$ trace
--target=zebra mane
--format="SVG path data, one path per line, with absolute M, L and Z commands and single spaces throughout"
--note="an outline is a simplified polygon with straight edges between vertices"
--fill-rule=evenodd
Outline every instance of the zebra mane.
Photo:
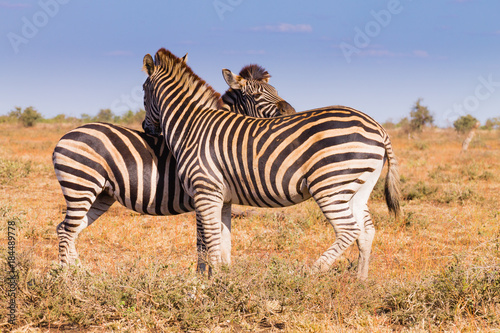
M 264 68 L 256 64 L 251 64 L 242 68 L 240 72 L 239 73 L 240 76 L 247 80 L 265 80 L 270 78 L 271 76 Z
M 155 65 L 160 67 L 168 71 L 181 74 L 185 83 L 189 86 L 195 85 L 198 87 L 203 87 L 207 91 L 211 92 L 212 103 L 217 109 L 221 109 L 223 105 L 223 102 L 220 94 L 207 83 L 196 74 L 192 70 L 183 60 L 164 48 L 160 48 L 155 55 Z

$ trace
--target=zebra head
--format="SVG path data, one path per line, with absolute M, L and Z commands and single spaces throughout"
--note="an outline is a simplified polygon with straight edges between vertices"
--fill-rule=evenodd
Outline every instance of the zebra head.
M 151 112 L 147 112 L 144 120 L 142 126 L 145 132 L 151 135 L 157 136 L 161 134 L 160 115 L 159 108 L 157 104 L 157 99 L 153 98 L 153 92 L 152 77 L 155 71 L 154 61 L 151 55 L 147 54 L 143 60 L 143 70 L 148 74 L 148 78 L 146 80 L 143 85 L 144 95 L 144 104 L 145 108 L 151 110 Z
M 271 76 L 265 69 L 257 65 L 254 64 L 243 67 L 238 76 L 227 69 L 222 69 L 223 77 L 230 88 L 222 98 L 225 103 L 230 106 L 232 111 L 250 116 L 266 118 L 292 114 L 296 113 L 295 109 L 288 103 L 284 99 L 279 96 L 277 91 L 273 86 L 268 83 Z
M 155 71 L 155 63 L 151 55 L 147 54 L 143 60 L 143 69 L 148 75 L 148 77 L 143 85 L 144 97 L 144 105 L 146 109 L 151 111 L 146 113 L 146 116 L 142 124 L 142 128 L 147 134 L 155 136 L 159 136 L 161 134 L 160 111 L 159 106 L 156 104 L 159 98 L 154 98 L 153 83 L 155 78 L 155 74 L 158 75 Z M 187 52 L 183 57 L 179 58 L 182 62 L 187 63 L 188 56 Z

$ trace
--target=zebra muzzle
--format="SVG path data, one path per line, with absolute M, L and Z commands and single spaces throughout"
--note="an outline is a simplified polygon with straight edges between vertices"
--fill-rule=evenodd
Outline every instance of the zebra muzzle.
M 281 101 L 276 104 L 281 115 L 291 115 L 296 113 L 296 111 L 289 103 L 284 100 Z

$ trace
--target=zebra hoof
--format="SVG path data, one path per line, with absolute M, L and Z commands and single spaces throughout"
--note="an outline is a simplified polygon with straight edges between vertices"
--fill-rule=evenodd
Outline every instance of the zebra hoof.
M 82 265 L 80 260 L 78 259 L 80 258 L 74 258 L 76 259 L 72 259 L 65 261 L 67 260 L 60 260 L 59 265 L 59 266 L 63 268 L 68 267 L 81 267 Z
M 311 268 L 311 274 L 319 274 L 328 272 L 330 265 L 328 265 L 321 260 L 319 260 L 315 262 Z

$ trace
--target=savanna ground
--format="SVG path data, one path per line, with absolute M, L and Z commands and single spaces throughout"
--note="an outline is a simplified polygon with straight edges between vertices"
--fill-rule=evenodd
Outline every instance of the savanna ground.
M 193 214 L 168 217 L 141 216 L 116 204 L 95 223 L 80 234 L 77 244 L 82 266 L 60 271 L 57 266 L 58 244 L 54 228 L 63 220 L 65 205 L 51 162 L 52 151 L 58 139 L 76 125 L 40 124 L 31 129 L 11 124 L 2 124 L 0 130 L 0 330 L 29 331 L 127 331 L 131 332 L 162 331 L 240 332 L 269 331 L 300 332 L 477 331 L 493 331 L 500 328 L 500 131 L 479 131 L 466 154 L 461 152 L 462 138 L 452 130 L 429 129 L 411 139 L 396 130 L 390 132 L 399 163 L 404 197 L 402 219 L 389 217 L 383 197 L 383 186 L 376 186 L 369 204 L 377 231 L 374 243 L 368 281 L 356 281 L 357 247 L 351 247 L 328 274 L 310 275 L 308 268 L 334 240 L 334 233 L 313 201 L 283 209 L 259 209 L 257 215 L 233 220 L 233 264 L 230 269 L 220 269 L 209 279 L 196 273 L 195 226 Z M 7 262 L 7 221 L 16 223 L 16 254 L 18 278 L 16 326 L 8 325 Z

